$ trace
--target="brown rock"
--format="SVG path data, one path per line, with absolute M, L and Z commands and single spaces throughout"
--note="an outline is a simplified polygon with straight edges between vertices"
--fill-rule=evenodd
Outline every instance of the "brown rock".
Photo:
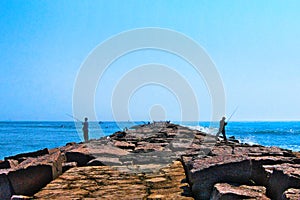
M 286 190 L 283 195 L 282 200 L 299 200 L 300 198 L 300 189 L 291 188 L 287 190 Z
M 194 199 L 190 196 L 190 192 L 187 183 L 182 181 L 185 177 L 181 163 L 178 160 L 171 165 L 161 169 L 160 173 L 143 174 L 145 173 L 136 173 L 130 174 L 119 171 L 111 167 L 107 166 L 81 167 L 72 168 L 62 175 L 57 179 L 53 181 L 40 191 L 34 195 L 34 199 L 122 199 L 126 200 L 135 199 L 168 199 L 189 200 Z
M 188 171 L 188 179 L 192 187 L 192 191 L 196 199 L 209 199 L 213 189 L 213 187 L 216 183 L 223 182 L 234 182 L 243 184 L 247 184 L 251 176 L 252 171 L 251 164 L 250 160 L 246 157 L 236 156 L 216 156 L 209 158 L 205 158 L 194 160 L 194 162 Z
M 10 169 L 7 175 L 12 188 L 13 194 L 28 195 L 32 195 L 43 187 L 52 180 L 58 177 L 62 172 L 62 168 L 61 155 L 59 151 L 50 155 L 45 155 L 40 157 L 34 158 L 29 158 L 17 166 L 16 168 Z
M 36 166 L 31 166 L 25 169 L 20 169 L 15 171 L 11 171 L 8 175 L 8 177 L 11 183 L 12 188 L 15 194 L 32 195 L 38 191 L 53 179 L 52 174 L 52 166 L 48 165 L 38 165 Z
M 153 143 L 143 142 L 139 142 L 138 141 L 137 146 L 133 152 L 138 153 L 147 153 L 155 151 L 163 151 L 164 149 L 164 147 L 160 144 L 162 143 Z
M 114 147 L 115 146 L 122 149 L 129 149 L 134 150 L 135 146 L 134 144 L 122 141 L 115 141 L 114 143 Z
M 102 157 L 99 157 L 88 162 L 87 165 L 88 166 L 107 166 L 105 165 L 113 166 L 117 166 L 122 165 L 122 162 L 120 162 L 119 158 L 115 157 L 106 157 L 100 156 Z
M 16 160 L 8 159 L 10 160 L 0 161 L 0 169 L 5 169 L 12 168 L 18 165 L 18 161 Z
M 281 199 L 282 196 L 284 192 L 290 188 L 296 188 L 300 189 L 300 164 L 282 163 L 284 164 L 274 165 L 268 165 L 264 166 L 264 167 L 269 174 L 270 178 L 269 178 L 267 195 L 268 194 L 272 199 Z M 299 198 L 300 200 L 300 195 Z
M 11 187 L 8 179 L 6 175 L 7 174 L 0 174 L 0 199 L 2 200 L 6 200 L 10 199 L 11 196 L 13 192 L 11 189 Z
M 67 162 L 76 162 L 78 166 L 86 166 L 91 161 L 92 162 L 98 162 L 98 164 L 96 165 L 100 165 L 100 163 L 99 162 L 104 161 L 108 161 L 107 165 L 110 164 L 113 159 L 109 160 L 109 158 L 117 158 L 122 157 L 128 154 L 129 154 L 129 152 L 125 150 L 116 147 L 111 144 L 94 141 L 84 144 L 76 146 L 77 147 L 65 152 L 66 158 L 67 158 Z M 106 165 L 105 162 L 102 164 Z
M 141 125 L 123 132 L 118 132 L 109 137 L 77 144 L 71 143 L 57 149 L 48 150 L 50 155 L 58 153 L 62 154 L 60 162 L 46 162 L 54 159 L 46 156 L 35 157 L 20 155 L 14 158 L 21 163 L 12 169 L 7 168 L 2 171 L 3 175 L 0 181 L 3 187 L 15 188 L 31 185 L 30 178 L 36 179 L 42 182 L 50 177 L 40 177 L 51 174 L 52 178 L 58 176 L 63 168 L 59 164 L 63 163 L 65 173 L 42 189 L 35 197 L 43 199 L 82 199 L 86 198 L 117 199 L 190 199 L 190 189 L 186 182 L 191 186 L 196 199 L 210 199 L 212 191 L 214 199 L 237 199 L 241 198 L 260 199 L 268 199 L 264 193 L 267 187 L 267 195 L 273 199 L 280 199 L 284 193 L 287 199 L 292 197 L 297 199 L 297 192 L 299 188 L 299 169 L 296 163 L 300 164 L 300 155 L 293 152 L 275 147 L 265 147 L 258 145 L 241 144 L 234 140 L 226 142 L 222 141 L 217 142 L 215 138 L 199 131 L 163 122 L 157 122 L 153 124 Z M 10 186 L 6 174 L 21 173 L 14 176 L 14 183 Z M 180 158 L 183 163 L 186 176 L 183 172 L 182 165 L 178 161 L 167 167 L 171 162 Z M 27 187 L 27 191 L 35 190 Z M 21 176 L 26 182 L 22 183 Z M 84 165 L 89 167 L 75 167 Z M 15 192 L 8 188 L 8 192 Z M 230 185 L 225 183 L 235 183 Z M 40 170 L 43 174 L 39 175 Z
M 66 156 L 67 162 L 76 162 L 78 166 L 84 166 L 91 160 L 95 158 L 94 156 L 84 153 L 75 151 L 69 151 L 71 152 L 66 152 Z
M 5 160 L 7 161 L 2 161 L 1 159 L 0 164 L 0 169 L 4 169 L 9 168 L 11 167 L 9 161 Z
M 13 156 L 5 157 L 5 160 L 11 160 L 9 159 L 15 160 L 19 160 L 17 161 L 22 162 L 25 158 L 30 157 L 36 157 L 41 156 L 47 154 L 49 154 L 49 152 L 47 148 L 44 149 L 32 152 L 26 153 L 16 154 L 18 155 Z
M 222 200 L 241 199 L 249 199 L 264 200 L 268 200 L 271 198 L 269 198 L 265 195 L 266 191 L 266 188 L 262 186 L 246 186 L 248 185 L 235 186 L 225 183 L 219 183 L 214 185 L 214 188 L 210 198 L 212 200 Z

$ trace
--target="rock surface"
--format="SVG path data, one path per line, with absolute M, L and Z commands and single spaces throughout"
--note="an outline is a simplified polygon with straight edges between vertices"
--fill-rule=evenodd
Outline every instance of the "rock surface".
M 88 199 L 92 198 L 99 199 L 192 199 L 187 183 L 184 182 L 185 177 L 181 162 L 176 161 L 168 167 L 162 168 L 159 172 L 151 174 L 140 173 L 136 174 L 128 174 L 109 166 L 78 167 L 70 169 L 58 178 L 49 184 L 39 192 L 34 195 L 34 199 Z
M 48 183 L 59 176 L 62 172 L 62 157 L 60 151 L 57 151 L 50 154 L 46 154 L 35 158 L 33 157 L 28 157 L 20 163 L 12 168 L 9 168 L 0 170 L 0 199 L 10 199 L 12 195 L 16 194 L 25 195 L 32 195 L 38 191 Z M 28 155 L 33 155 L 32 153 Z
M 46 149 L 35 152 L 8 157 L 5 161 L 0 162 L 0 199 L 9 199 L 13 195 L 33 195 L 35 199 L 166 199 L 276 199 L 300 199 L 299 191 L 300 187 L 300 153 L 273 147 L 267 147 L 256 145 L 241 144 L 233 138 L 229 138 L 228 143 L 205 133 L 170 123 L 158 122 L 151 124 L 137 126 L 122 132 L 117 132 L 110 136 L 96 140 L 91 140 L 85 143 L 69 143 L 62 147 L 53 149 Z
M 218 183 L 214 185 L 214 188 L 210 199 L 213 200 L 220 200 L 239 199 L 254 199 L 265 200 L 269 200 L 271 199 L 266 196 L 266 188 L 262 186 L 251 186 L 243 185 L 237 186 L 231 185 L 227 183 Z
M 208 199 L 212 198 L 212 192 L 216 193 L 220 189 L 213 187 L 218 183 L 228 183 L 236 185 L 263 186 L 266 188 L 266 196 L 271 199 L 282 199 L 284 191 L 290 188 L 300 188 L 299 165 L 298 166 L 299 158 L 290 151 L 274 147 L 252 146 L 244 144 L 228 143 L 218 142 L 211 150 L 209 154 L 203 156 L 201 155 L 186 155 L 182 156 L 186 174 L 193 192 L 195 199 Z M 201 148 L 199 149 L 193 149 L 193 151 L 203 151 Z
M 283 195 L 282 200 L 299 200 L 300 194 L 300 189 L 297 189 L 291 188 L 287 190 L 286 190 Z

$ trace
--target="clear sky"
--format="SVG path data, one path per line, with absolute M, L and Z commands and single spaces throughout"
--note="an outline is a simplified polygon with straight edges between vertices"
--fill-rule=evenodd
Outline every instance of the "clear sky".
M 65 113 L 72 113 L 72 93 L 77 74 L 83 61 L 97 45 L 112 36 L 127 30 L 146 27 L 160 27 L 174 30 L 184 34 L 193 39 L 204 48 L 215 64 L 223 81 L 226 97 L 227 116 L 239 105 L 239 108 L 233 119 L 238 121 L 249 120 L 300 120 L 300 55 L 300 1 L 253 0 L 249 1 L 152 1 L 111 1 L 56 1 L 51 0 L 39 1 L 1 0 L 0 5 L 0 89 L 1 93 L 0 104 L 0 120 L 69 120 Z M 198 99 L 201 120 L 210 120 L 210 97 L 201 78 L 197 78 L 189 66 L 177 57 L 160 52 L 149 50 L 128 55 L 114 63 L 100 82 L 97 92 L 95 106 L 99 120 L 113 120 L 110 105 L 111 92 L 114 87 L 114 81 L 119 80 L 123 73 L 138 65 L 154 62 L 170 65 L 189 81 Z M 129 108 L 133 119 L 148 119 L 150 110 L 164 108 L 166 119 L 175 120 L 179 115 L 178 102 L 170 92 L 155 85 L 150 85 L 142 88 L 133 95 L 129 103 Z

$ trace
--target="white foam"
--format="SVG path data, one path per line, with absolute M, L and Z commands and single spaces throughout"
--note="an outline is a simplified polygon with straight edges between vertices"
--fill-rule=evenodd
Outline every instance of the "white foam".
M 212 128 L 200 126 L 199 125 L 197 126 L 184 126 L 193 130 L 198 130 L 205 133 L 210 134 L 211 134 L 215 135 L 218 131 L 218 129 L 216 128 Z
M 246 143 L 250 145 L 252 145 L 259 144 L 255 141 L 254 137 L 245 137 L 247 138 L 239 139 L 241 143 Z

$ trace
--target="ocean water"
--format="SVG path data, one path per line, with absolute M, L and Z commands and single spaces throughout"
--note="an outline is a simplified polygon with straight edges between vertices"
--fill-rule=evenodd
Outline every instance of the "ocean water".
M 4 160 L 4 157 L 20 153 L 33 151 L 45 148 L 53 148 L 62 146 L 69 142 L 81 142 L 83 139 L 80 122 L 68 122 L 62 121 L 60 122 L 0 122 L 0 160 Z M 259 144 L 267 146 L 275 146 L 296 151 L 300 151 L 300 122 L 230 122 L 226 127 L 226 136 L 234 136 L 242 142 L 250 144 Z M 139 122 L 90 122 L 90 131 L 89 138 L 94 139 L 109 135 L 124 128 L 146 123 L 146 122 L 141 121 Z M 206 132 L 214 134 L 218 129 L 218 123 L 212 124 L 208 122 L 173 122 Z

